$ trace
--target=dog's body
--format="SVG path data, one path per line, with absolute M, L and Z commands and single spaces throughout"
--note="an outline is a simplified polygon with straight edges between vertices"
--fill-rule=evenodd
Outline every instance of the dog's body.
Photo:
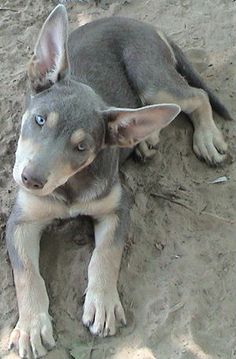
M 60 4 L 47 20 L 40 34 L 28 72 L 34 94 L 29 100 L 27 110 L 23 117 L 13 176 L 20 186 L 16 202 L 7 225 L 7 243 L 14 274 L 19 310 L 19 320 L 11 335 L 10 346 L 18 348 L 20 357 L 30 358 L 32 348 L 34 358 L 42 356 L 55 344 L 48 309 L 49 303 L 44 282 L 40 275 L 38 263 L 40 237 L 42 230 L 56 218 L 76 217 L 81 214 L 91 215 L 95 221 L 95 238 L 96 246 L 89 265 L 87 292 L 84 307 L 83 322 L 94 335 L 115 335 L 117 322 L 125 323 L 125 317 L 117 289 L 117 283 L 124 238 L 128 230 L 129 208 L 127 196 L 119 183 L 119 164 L 133 151 L 129 148 L 139 143 L 136 152 L 141 157 L 149 157 L 154 154 L 160 131 L 178 115 L 180 108 L 190 116 L 195 129 L 193 146 L 196 154 L 212 164 L 220 163 L 225 157 L 226 145 L 220 132 L 214 123 L 207 93 L 201 89 L 209 91 L 192 69 L 179 49 L 151 26 L 132 20 L 120 18 L 102 19 L 83 26 L 70 34 L 67 51 L 67 24 L 65 8 Z M 230 117 L 223 105 L 209 92 L 210 101 L 220 115 Z M 167 101 L 179 104 L 152 105 Z M 190 85 L 181 76 L 185 75 Z M 136 110 L 143 105 L 149 106 Z

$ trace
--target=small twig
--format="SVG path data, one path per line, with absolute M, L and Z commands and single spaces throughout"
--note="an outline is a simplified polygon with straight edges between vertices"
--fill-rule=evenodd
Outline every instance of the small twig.
M 232 220 L 228 219 L 224 217 L 219 216 L 215 214 L 208 212 L 203 211 L 198 214 L 202 215 L 206 215 L 221 221 L 223 221 L 230 224 L 235 224 L 236 222 Z
M 0 8 L 0 11 L 8 11 L 17 12 L 19 11 L 14 9 L 8 8 Z
M 163 199 L 171 202 L 175 204 L 183 207 L 193 212 L 192 208 L 186 205 L 181 202 L 177 201 L 162 194 L 154 193 L 150 193 L 151 196 Z
M 218 216 L 218 215 L 209 212 L 205 212 L 203 209 L 201 212 L 197 213 L 190 207 L 180 202 L 170 198 L 162 194 L 154 193 L 150 193 L 151 196 L 163 199 L 175 204 L 181 206 L 197 215 L 206 215 L 218 220 L 231 224 L 235 224 L 235 221 L 227 219 L 228 218 Z M 205 206 L 204 210 L 206 208 Z
M 93 336 L 93 339 L 91 345 L 89 349 L 89 359 L 93 358 L 92 357 L 92 355 L 94 351 L 96 348 L 95 344 L 94 346 L 95 342 L 95 338 Z
M 181 302 L 178 303 L 174 305 L 170 308 L 170 313 L 172 313 L 178 310 L 183 308 L 185 305 L 185 303 Z

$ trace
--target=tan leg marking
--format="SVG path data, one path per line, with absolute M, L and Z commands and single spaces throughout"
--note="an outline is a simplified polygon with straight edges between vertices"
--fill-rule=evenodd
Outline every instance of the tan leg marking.
M 46 354 L 46 348 L 52 348 L 55 344 L 52 332 L 51 320 L 48 313 L 49 302 L 44 281 L 39 272 L 39 243 L 41 230 L 44 228 L 45 224 L 26 223 L 17 225 L 13 234 L 13 242 L 22 264 L 18 268 L 14 268 L 14 278 L 17 296 L 19 312 L 19 319 L 14 329 L 11 334 L 8 348 L 17 347 L 21 358 L 31 358 L 31 348 L 35 359 Z
M 114 213 L 101 218 L 95 226 L 95 232 L 96 246 L 91 259 L 88 270 L 88 284 L 86 297 L 84 305 L 83 324 L 87 326 L 92 334 L 102 336 L 114 335 L 116 332 L 116 323 L 126 324 L 126 321 L 124 311 L 120 301 L 119 295 L 117 289 L 117 283 L 121 259 L 123 247 L 118 243 L 114 243 L 115 232 L 118 224 L 118 218 Z

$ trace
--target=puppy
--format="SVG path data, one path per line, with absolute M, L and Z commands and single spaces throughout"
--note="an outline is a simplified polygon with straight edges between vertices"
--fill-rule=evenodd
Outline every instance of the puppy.
M 7 225 L 7 246 L 13 270 L 19 311 L 19 319 L 10 337 L 9 347 L 17 350 L 21 358 L 41 357 L 55 345 L 50 317 L 48 313 L 49 303 L 46 287 L 39 270 L 39 245 L 41 233 L 55 218 L 77 217 L 82 214 L 92 216 L 95 230 L 95 247 L 88 269 L 88 283 L 82 320 L 92 334 L 102 336 L 115 335 L 117 323 L 126 324 L 125 314 L 117 290 L 117 283 L 123 247 L 124 238 L 127 234 L 129 221 L 129 205 L 126 194 L 119 181 L 119 164 L 135 149 L 139 157 L 146 158 L 152 156 L 159 139 L 159 133 L 182 111 L 189 116 L 194 126 L 193 149 L 197 156 L 214 165 L 220 163 L 225 159 L 227 146 L 221 133 L 214 123 L 211 105 L 222 117 L 231 118 L 226 109 L 210 91 L 194 71 L 179 48 L 170 40 L 151 26 L 131 19 L 114 17 L 98 20 L 80 27 L 68 37 L 68 25 L 66 9 L 63 5 L 58 5 L 45 22 L 39 35 L 28 69 L 31 92 L 22 121 L 13 174 L 19 188 L 14 206 Z

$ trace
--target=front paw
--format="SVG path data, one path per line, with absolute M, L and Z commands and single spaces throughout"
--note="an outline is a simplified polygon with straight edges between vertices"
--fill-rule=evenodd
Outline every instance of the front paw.
M 95 288 L 88 288 L 86 296 L 84 306 L 84 312 L 82 320 L 84 325 L 89 328 L 90 332 L 95 335 L 104 336 L 110 336 L 115 335 L 116 331 L 116 324 L 120 323 L 125 326 L 126 322 L 124 311 L 120 301 L 118 292 L 116 288 L 113 289 L 109 288 L 106 290 Z
M 154 131 L 153 134 L 146 139 L 142 141 L 135 147 L 134 152 L 134 157 L 137 161 L 144 162 L 147 160 L 152 158 L 156 153 L 158 148 L 159 138 L 159 131 Z
M 18 353 L 21 358 L 30 358 L 32 357 L 31 353 L 33 353 L 33 358 L 38 358 L 42 357 L 47 354 L 47 350 L 52 349 L 55 345 L 50 317 L 47 313 L 41 313 L 25 319 L 20 318 L 16 326 L 12 332 L 10 337 L 9 346 L 9 350 L 14 348 Z

